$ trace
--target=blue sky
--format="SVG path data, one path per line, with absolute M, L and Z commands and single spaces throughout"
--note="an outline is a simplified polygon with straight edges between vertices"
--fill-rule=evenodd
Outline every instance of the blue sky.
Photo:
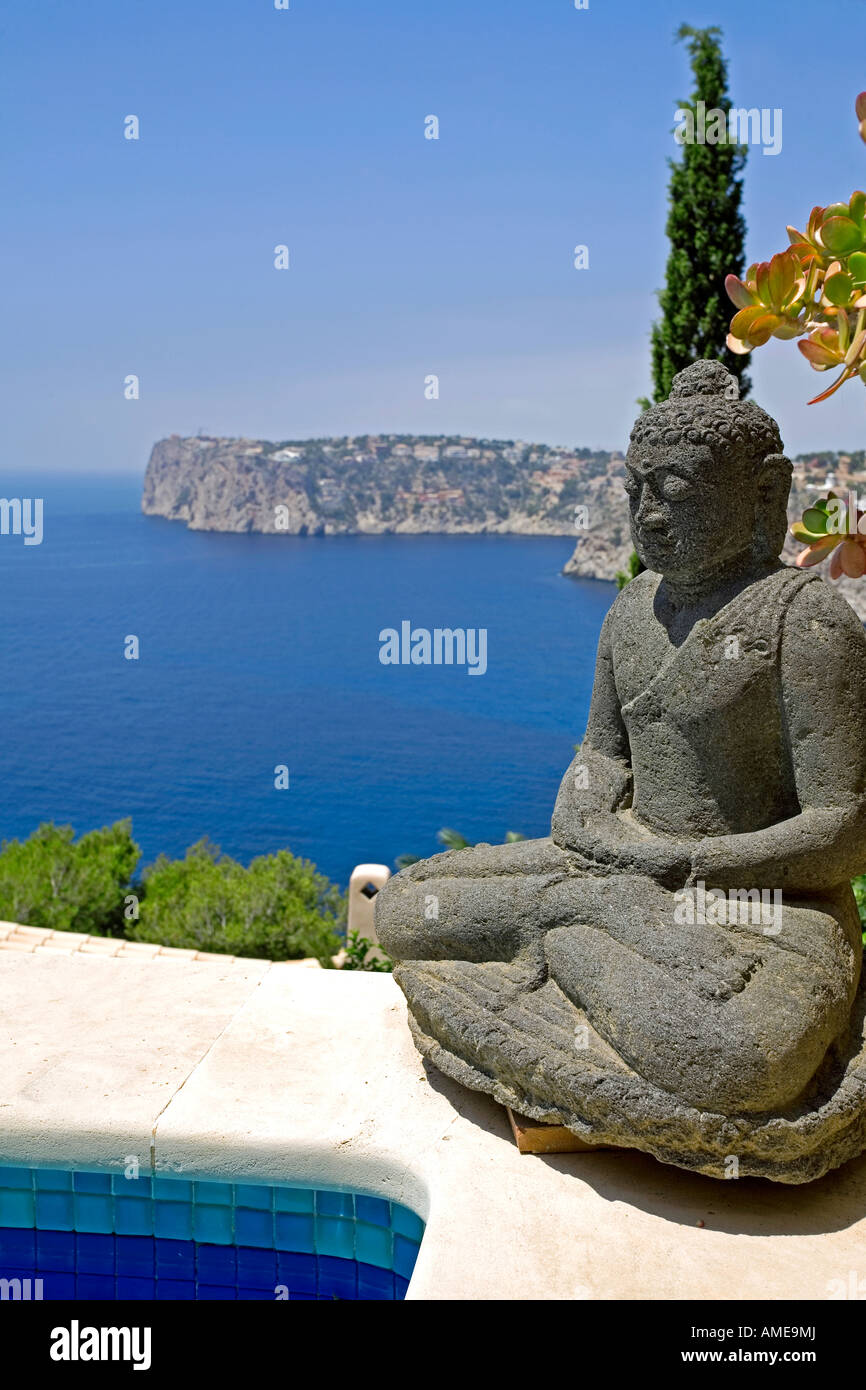
M 581 12 L 568 0 L 293 0 L 287 12 L 265 0 L 89 0 L 86 5 L 11 0 L 3 15 L 0 117 L 4 211 L 0 233 L 7 288 L 1 371 L 5 470 L 142 471 L 153 440 L 176 430 L 281 438 L 374 431 L 455 432 L 621 448 L 648 380 L 648 332 L 664 271 L 667 169 L 676 100 L 691 89 L 686 51 L 672 39 L 679 22 L 722 26 L 735 104 L 783 109 L 783 147 L 776 157 L 751 150 L 745 177 L 749 259 L 763 258 L 786 245 L 785 224 L 866 184 L 866 149 L 857 136 L 852 100 L 865 85 L 863 0 L 825 0 L 818 13 L 804 1 L 594 0 Z M 754 357 L 755 396 L 778 416 L 789 450 L 863 446 L 866 391 L 852 383 L 825 405 L 804 404 L 826 381 L 808 368 L 793 344 L 772 344 Z M 126 374 L 140 375 L 141 400 L 123 400 Z M 290 246 L 291 270 L 273 269 L 273 247 Z M 589 246 L 590 270 L 573 269 L 574 244 Z M 440 376 L 440 400 L 423 398 L 427 373 Z M 129 113 L 140 118 L 141 139 L 122 138 Z M 424 118 L 440 120 L 440 140 L 424 140 Z M 848 36 L 828 57 L 822 35 Z

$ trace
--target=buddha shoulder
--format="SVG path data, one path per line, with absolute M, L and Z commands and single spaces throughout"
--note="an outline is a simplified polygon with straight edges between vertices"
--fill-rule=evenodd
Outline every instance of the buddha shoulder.
M 657 588 L 662 577 L 654 571 L 645 570 L 630 580 L 618 594 L 608 613 L 609 626 L 616 628 L 624 624 L 630 624 L 641 620 L 651 613 Z
M 802 646 L 804 657 L 812 661 L 829 645 L 845 644 L 861 660 L 866 651 L 866 636 L 861 621 L 842 594 L 818 576 L 812 582 L 804 583 L 795 589 L 788 604 L 785 623 L 785 643 L 788 648 Z

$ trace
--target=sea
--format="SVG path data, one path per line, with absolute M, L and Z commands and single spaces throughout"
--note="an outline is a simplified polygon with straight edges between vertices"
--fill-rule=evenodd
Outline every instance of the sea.
M 176 858 L 204 837 L 243 862 L 285 846 L 343 886 L 358 862 L 393 864 L 398 854 L 434 854 L 440 827 L 454 828 L 471 841 L 501 842 L 509 829 L 530 836 L 547 834 L 557 788 L 585 728 L 599 628 L 616 591 L 612 584 L 561 577 L 573 543 L 567 538 L 484 536 L 297 537 L 204 533 L 140 513 L 140 477 L 0 477 L 0 496 L 43 499 L 43 542 L 25 546 L 23 535 L 0 535 L 2 718 L 0 838 L 26 837 L 43 821 L 73 826 L 77 834 L 130 817 L 144 866 L 163 853 Z M 486 671 L 473 675 L 468 665 L 382 663 L 380 634 L 408 622 L 412 630 L 446 628 L 486 632 Z

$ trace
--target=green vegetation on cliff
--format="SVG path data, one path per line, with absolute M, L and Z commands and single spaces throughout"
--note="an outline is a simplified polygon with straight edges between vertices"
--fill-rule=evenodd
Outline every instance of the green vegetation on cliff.
M 144 512 L 186 522 L 193 529 L 308 534 L 407 532 L 492 531 L 564 535 L 575 533 L 575 506 L 609 477 L 622 478 L 621 455 L 581 448 L 569 449 L 516 441 L 437 436 L 369 436 L 273 442 L 242 439 L 171 437 L 154 445 L 145 478 L 142 504 Z

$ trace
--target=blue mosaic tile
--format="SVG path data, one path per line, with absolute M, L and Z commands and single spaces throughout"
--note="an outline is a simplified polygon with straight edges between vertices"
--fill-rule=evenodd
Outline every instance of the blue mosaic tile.
M 154 1202 L 154 1232 L 156 1236 L 180 1240 L 191 1240 L 193 1233 L 193 1209 L 191 1205 L 160 1199 Z
M 74 1273 L 76 1269 L 75 1250 L 75 1241 L 65 1232 L 38 1230 L 34 1233 L 36 1237 L 36 1268 L 40 1271 L 50 1271 L 60 1273 Z
M 395 1299 L 400 1300 L 404 1299 L 408 1288 L 409 1280 L 395 1274 L 394 1278 L 395 1292 Z
M 196 1268 L 196 1276 L 199 1282 L 234 1286 L 237 1281 L 237 1252 L 235 1246 L 221 1246 L 199 1245 L 197 1249 Z
M 35 1186 L 37 1191 L 72 1192 L 72 1172 L 68 1170 L 44 1169 L 34 1169 Z
M 352 1194 L 347 1194 L 329 1191 L 319 1191 L 314 1195 L 317 1215 L 341 1217 L 352 1219 L 355 1214 Z
M 118 1276 L 116 1290 L 116 1300 L 143 1300 L 154 1301 L 156 1294 L 156 1280 L 141 1277 Z
M 394 1258 L 393 1265 L 395 1273 L 407 1279 L 411 1277 L 418 1251 L 418 1246 L 413 1242 L 408 1241 L 400 1235 L 394 1235 Z
M 314 1235 L 314 1221 L 312 1216 L 292 1213 L 276 1213 L 275 1218 L 275 1245 L 277 1249 L 311 1254 L 315 1252 Z
M 36 1191 L 36 1224 L 45 1228 L 70 1231 L 74 1230 L 74 1200 L 71 1189 L 67 1192 L 59 1191 Z
M 193 1280 L 160 1279 L 157 1280 L 156 1291 L 156 1300 L 169 1300 L 173 1301 L 188 1300 L 196 1300 L 196 1286 Z
M 394 1275 L 390 1270 L 359 1262 L 358 1267 L 358 1296 L 360 1300 L 381 1301 L 394 1301 Z
M 235 1238 L 238 1243 L 253 1246 L 273 1248 L 274 1242 L 274 1216 L 270 1210 L 257 1210 L 238 1208 L 235 1211 Z
M 275 1191 L 275 1210 L 279 1212 L 302 1213 L 313 1213 L 315 1206 L 315 1191 L 311 1189 L 296 1188 L 290 1187 L 285 1188 L 277 1187 Z
M 273 1204 L 273 1189 L 263 1185 L 251 1185 L 235 1184 L 235 1203 L 237 1207 L 260 1209 L 271 1211 Z
M 355 1256 L 358 1261 L 390 1270 L 393 1268 L 393 1236 L 389 1229 L 358 1222 L 355 1228 Z
M 391 1223 L 394 1232 L 420 1245 L 424 1230 L 424 1224 L 420 1218 L 408 1208 L 396 1203 L 392 1204 Z
M 273 1289 L 261 1289 L 253 1287 L 239 1287 L 237 1291 L 237 1299 L 240 1301 L 274 1301 L 274 1296 Z
M 232 1206 L 234 1201 L 232 1184 L 206 1181 L 196 1181 L 194 1185 L 194 1201 L 209 1206 Z
M 193 1199 L 193 1182 L 174 1178 L 155 1176 L 153 1180 L 153 1194 L 155 1198 L 176 1203 L 190 1203 Z
M 116 1297 L 116 1282 L 113 1276 L 78 1274 L 76 1278 L 76 1299 L 87 1300 L 109 1300 L 114 1301 Z
M 154 1227 L 153 1204 L 150 1199 L 143 1200 L 119 1195 L 114 1197 L 115 1232 L 131 1236 L 152 1234 Z
M 111 1194 L 111 1175 L 107 1173 L 75 1172 L 73 1176 L 73 1185 L 76 1193 L 95 1195 Z
M 75 1230 L 82 1232 L 112 1232 L 114 1227 L 114 1216 L 113 1201 L 110 1195 L 90 1195 L 76 1193 L 73 1202 L 73 1215 Z
M 36 1250 L 36 1233 L 34 1228 L 32 1226 L 25 1228 L 3 1229 L 0 1233 L 0 1258 L 4 1267 L 11 1265 L 25 1264 L 31 1268 L 35 1266 Z
M 308 1254 L 283 1252 L 277 1251 L 277 1283 L 288 1287 L 291 1295 L 302 1293 L 315 1295 L 317 1283 L 317 1272 L 315 1256 Z
M 237 1268 L 238 1284 L 259 1288 L 270 1288 L 272 1297 L 277 1283 L 281 1282 L 277 1276 L 277 1252 L 272 1249 L 268 1249 L 241 1246 L 237 1248 Z
M 391 1222 L 390 1204 L 385 1199 L 356 1194 L 355 1201 L 355 1209 L 357 1220 L 372 1224 L 390 1228 Z
M 0 1172 L 0 1188 L 14 1188 L 32 1190 L 34 1185 L 33 1176 L 33 1170 L 27 1168 L 1 1167 Z
M 76 1264 L 77 1271 L 82 1274 L 92 1274 L 97 1275 L 110 1274 L 113 1279 L 116 1269 L 115 1239 L 113 1235 L 91 1234 L 77 1234 L 75 1238 Z
M 74 1300 L 76 1295 L 76 1277 L 74 1273 L 64 1274 L 49 1270 L 43 1277 L 43 1299 L 47 1301 Z
M 197 1283 L 197 1297 L 200 1299 L 213 1301 L 217 1300 L 236 1301 L 236 1290 L 234 1286 L 213 1285 Z
M 317 1260 L 318 1270 L 318 1295 L 346 1300 L 357 1300 L 357 1270 L 353 1261 L 347 1261 L 320 1255 Z
M 149 1173 L 144 1175 L 140 1173 L 138 1177 L 134 1178 L 116 1174 L 112 1174 L 112 1190 L 116 1196 L 128 1198 L 133 1197 L 150 1201 L 153 1195 L 152 1188 L 152 1181 Z
M 168 1277 L 174 1280 L 185 1280 L 194 1283 L 195 1273 L 196 1245 L 190 1240 L 176 1240 L 156 1239 L 154 1243 L 155 1247 L 157 1278 Z
M 155 1273 L 155 1241 L 151 1238 L 145 1237 L 126 1236 L 117 1238 L 116 1248 L 117 1274 L 153 1277 Z
M 35 1199 L 32 1191 L 22 1189 L 14 1190 L 0 1191 L 0 1224 L 4 1227 L 27 1227 L 32 1228 L 35 1224 Z
M 317 1254 L 352 1260 L 355 1253 L 354 1237 L 355 1225 L 354 1221 L 320 1216 L 316 1218 L 315 1229 L 315 1245 Z
M 232 1224 L 233 1211 L 231 1206 L 213 1206 L 196 1203 L 193 1209 L 193 1236 L 198 1242 L 216 1244 L 231 1244 L 233 1239 Z

